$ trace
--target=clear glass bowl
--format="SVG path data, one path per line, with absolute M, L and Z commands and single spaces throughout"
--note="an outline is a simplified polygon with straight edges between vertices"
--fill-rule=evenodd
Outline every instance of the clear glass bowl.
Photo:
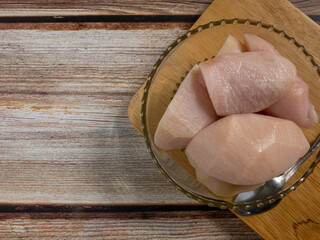
M 159 167 L 161 172 L 166 176 L 168 180 L 189 197 L 193 198 L 212 207 L 218 207 L 222 209 L 231 209 L 235 210 L 262 207 L 266 205 L 271 204 L 284 197 L 289 193 L 297 188 L 312 172 L 319 161 L 320 155 L 317 156 L 318 151 L 314 145 L 309 151 L 314 153 L 308 159 L 292 177 L 286 184 L 283 190 L 274 195 L 262 200 L 251 202 L 239 203 L 235 203 L 233 198 L 223 198 L 215 196 L 196 180 L 194 170 L 189 163 L 184 151 L 180 149 L 169 151 L 164 151 L 156 147 L 153 142 L 154 135 L 158 124 L 169 103 L 177 89 L 181 81 L 195 64 L 215 56 L 229 34 L 241 39 L 244 32 L 255 34 L 272 43 L 282 55 L 286 57 L 294 63 L 297 68 L 299 76 L 308 83 L 310 90 L 310 99 L 315 105 L 318 115 L 320 107 L 315 104 L 320 90 L 320 70 L 312 55 L 308 53 L 307 49 L 302 45 L 296 39 L 285 32 L 276 28 L 275 26 L 266 24 L 262 22 L 245 19 L 226 19 L 218 21 L 212 22 L 189 31 L 166 49 L 154 66 L 152 71 L 147 80 L 142 101 L 142 109 L 141 113 L 142 121 L 142 128 L 148 149 Z M 307 129 L 302 129 L 311 145 L 313 144 L 320 133 L 320 124 L 318 123 L 313 128 Z

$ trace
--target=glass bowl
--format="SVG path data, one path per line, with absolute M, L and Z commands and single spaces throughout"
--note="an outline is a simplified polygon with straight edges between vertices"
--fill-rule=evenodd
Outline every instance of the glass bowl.
M 196 180 L 194 170 L 189 163 L 183 149 L 177 149 L 169 151 L 165 151 L 156 147 L 153 142 L 155 132 L 158 124 L 179 85 L 190 69 L 196 64 L 212 57 L 215 56 L 229 34 L 241 39 L 244 32 L 251 33 L 259 36 L 273 44 L 282 55 L 292 61 L 297 68 L 299 76 L 308 83 L 310 91 L 310 98 L 316 109 L 319 116 L 320 106 L 316 104 L 320 90 L 320 73 L 319 66 L 315 61 L 313 57 L 304 46 L 299 43 L 295 38 L 271 25 L 262 22 L 245 19 L 223 19 L 225 20 L 215 21 L 198 27 L 188 32 L 178 39 L 166 49 L 154 66 L 152 71 L 147 80 L 142 101 L 142 108 L 141 112 L 143 133 L 147 144 L 148 149 L 161 171 L 171 183 L 188 196 L 208 205 L 214 207 L 237 210 L 261 207 L 275 203 L 297 188 L 312 172 L 319 161 L 320 153 L 317 157 L 318 150 L 316 144 L 312 145 L 320 134 L 320 123 L 309 129 L 302 129 L 311 146 L 308 153 L 312 153 L 308 159 L 289 180 L 281 191 L 276 194 L 265 199 L 251 202 L 238 203 L 234 202 L 234 198 L 222 198 L 214 195 Z

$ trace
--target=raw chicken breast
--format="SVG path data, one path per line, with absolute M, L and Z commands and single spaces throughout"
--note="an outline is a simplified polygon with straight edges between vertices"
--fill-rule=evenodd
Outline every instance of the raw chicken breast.
M 181 148 L 186 146 L 194 135 L 204 128 L 218 119 L 215 111 L 209 97 L 208 93 L 199 73 L 199 66 L 195 65 L 185 78 L 165 112 L 160 121 L 155 133 L 154 142 L 160 148 L 166 150 L 171 150 L 177 148 Z
M 227 39 L 223 45 L 220 49 L 217 55 L 218 56 L 224 54 L 235 53 L 239 53 L 244 51 L 244 45 L 236 38 L 230 34 L 231 35 L 228 35 Z
M 313 104 L 309 101 L 309 90 L 308 86 L 301 78 L 297 77 L 296 81 L 286 95 L 277 102 L 270 107 L 264 110 L 263 112 L 269 115 L 286 119 L 293 121 L 301 127 L 309 128 L 318 122 L 318 117 Z M 261 38 L 255 35 L 244 33 L 243 37 L 246 47 L 250 51 L 265 51 L 280 55 L 280 53 L 275 49 L 273 45 Z
M 244 33 L 243 36 L 244 43 L 247 50 L 247 51 L 252 52 L 258 52 L 262 51 L 269 52 L 273 53 L 277 55 L 280 55 L 280 53 L 276 50 L 274 46 L 265 40 L 255 35 L 247 33 Z
M 253 190 L 257 188 L 263 184 L 251 185 L 236 185 L 225 182 L 217 179 L 204 173 L 200 168 L 195 167 L 196 175 L 198 181 L 208 188 L 211 192 L 217 196 L 222 197 L 232 197 L 240 193 Z
M 201 131 L 195 136 L 186 148 L 186 153 L 192 166 L 196 166 L 206 174 L 225 182 L 238 185 L 250 185 L 259 184 L 279 175 L 289 168 L 301 157 L 306 153 L 310 145 L 299 127 L 291 121 L 257 114 L 236 114 L 221 119 L 212 124 Z
M 297 75 L 295 65 L 285 58 L 268 52 L 247 52 L 243 53 L 225 54 L 200 64 L 200 70 L 208 91 L 209 95 L 217 114 L 223 116 L 240 113 L 248 113 L 261 111 L 278 101 L 286 94 L 293 84 Z
M 296 81 L 286 95 L 283 97 L 276 103 L 263 111 L 265 113 L 269 115 L 286 119 L 293 121 L 301 127 L 309 128 L 318 122 L 318 117 L 313 104 L 309 100 L 309 90 L 308 85 L 301 78 L 297 77 Z

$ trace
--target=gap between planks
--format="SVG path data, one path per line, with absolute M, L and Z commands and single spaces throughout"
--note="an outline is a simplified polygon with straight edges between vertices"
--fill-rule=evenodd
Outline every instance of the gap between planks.
M 193 23 L 191 22 L 130 22 L 126 23 L 122 22 L 97 22 L 93 23 L 85 22 L 78 22 L 80 23 L 75 22 L 69 23 L 62 22 L 60 23 L 0 23 L 0 30 L 14 30 L 12 29 L 21 30 L 31 30 L 54 31 L 67 31 L 90 30 L 142 30 L 146 29 L 157 30 L 161 30 L 172 29 L 177 28 L 185 30 L 189 29 Z
M 187 22 L 194 23 L 201 15 L 133 15 L 121 16 L 123 15 L 116 16 L 110 15 L 90 16 L 84 15 L 82 16 L 62 16 L 58 17 L 46 16 L 36 16 L 28 17 L 30 16 L 20 17 L 22 16 L 14 17 L 0 17 L 0 23 L 78 23 L 76 22 L 85 23 L 110 23 L 114 22 L 121 23 L 161 23 L 165 22 L 166 23 Z M 320 21 L 320 14 L 318 15 L 308 15 L 312 20 L 316 21 Z
M 15 212 L 26 213 L 35 212 L 42 213 L 53 212 L 57 213 L 62 212 L 157 212 L 180 211 L 213 211 L 217 212 L 217 216 L 223 216 L 226 212 L 228 217 L 229 211 L 210 207 L 206 205 L 195 202 L 185 203 L 176 203 L 172 204 L 164 203 L 142 203 L 144 202 L 138 203 L 128 204 L 124 203 L 108 204 L 90 204 L 82 203 L 84 204 L 77 203 L 59 204 L 43 203 L 39 203 L 35 202 L 30 204 L 20 203 L 0 203 L 0 213 L 8 213 Z

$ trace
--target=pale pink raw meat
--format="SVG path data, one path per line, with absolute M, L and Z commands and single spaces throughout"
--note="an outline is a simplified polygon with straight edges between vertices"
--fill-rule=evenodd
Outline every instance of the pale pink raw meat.
M 228 183 L 217 179 L 204 173 L 200 168 L 195 167 L 195 169 L 197 180 L 210 190 L 211 192 L 217 196 L 222 197 L 232 197 L 242 192 L 253 190 L 257 188 L 263 184 L 249 185 L 237 185 Z
M 168 106 L 157 127 L 154 139 L 155 145 L 164 150 L 171 150 L 177 148 L 181 148 L 186 146 L 194 135 L 204 128 L 218 119 L 218 118 L 211 102 L 205 86 L 200 74 L 199 73 L 199 66 L 195 65 L 181 84 L 173 99 Z
M 243 36 L 244 43 L 247 50 L 247 51 L 251 52 L 255 52 L 264 51 L 273 53 L 277 55 L 281 55 L 280 54 L 276 48 L 271 44 L 258 36 L 252 34 L 246 33 L 244 33 Z
M 262 183 L 279 175 L 289 168 L 301 157 L 306 153 L 309 148 L 309 144 L 300 128 L 292 121 L 256 114 L 235 114 L 221 119 L 210 125 L 201 131 L 191 140 L 186 149 L 186 153 L 191 165 L 199 168 L 206 174 L 225 182 L 238 185 L 252 185 Z
M 244 51 L 244 45 L 236 38 L 232 35 L 228 35 L 227 39 L 223 45 L 220 49 L 217 55 L 218 56 L 224 54 L 235 53 L 239 53 Z
M 240 113 L 248 113 L 261 111 L 278 101 L 286 94 L 293 84 L 297 75 L 295 65 L 285 58 L 268 52 L 247 52 L 243 53 L 237 53 L 220 55 L 213 59 L 200 64 L 200 70 L 208 91 L 209 95 L 217 114 L 223 116 Z
M 283 97 L 279 101 L 263 111 L 265 113 L 269 115 L 286 119 L 293 121 L 301 127 L 307 128 L 311 127 L 318 122 L 318 118 L 317 114 L 313 105 L 309 100 L 309 90 L 308 85 L 302 79 L 298 78 L 297 79 L 287 94 Z
M 309 90 L 308 86 L 301 78 L 297 77 L 296 81 L 288 92 L 277 102 L 268 108 L 263 111 L 265 113 L 269 115 L 286 119 L 293 121 L 301 127 L 309 128 L 318 122 L 318 117 L 313 104 L 309 101 Z M 280 54 L 274 47 L 274 46 L 265 40 L 255 35 L 244 33 L 243 37 L 246 47 L 248 51 L 265 51 L 280 55 Z

